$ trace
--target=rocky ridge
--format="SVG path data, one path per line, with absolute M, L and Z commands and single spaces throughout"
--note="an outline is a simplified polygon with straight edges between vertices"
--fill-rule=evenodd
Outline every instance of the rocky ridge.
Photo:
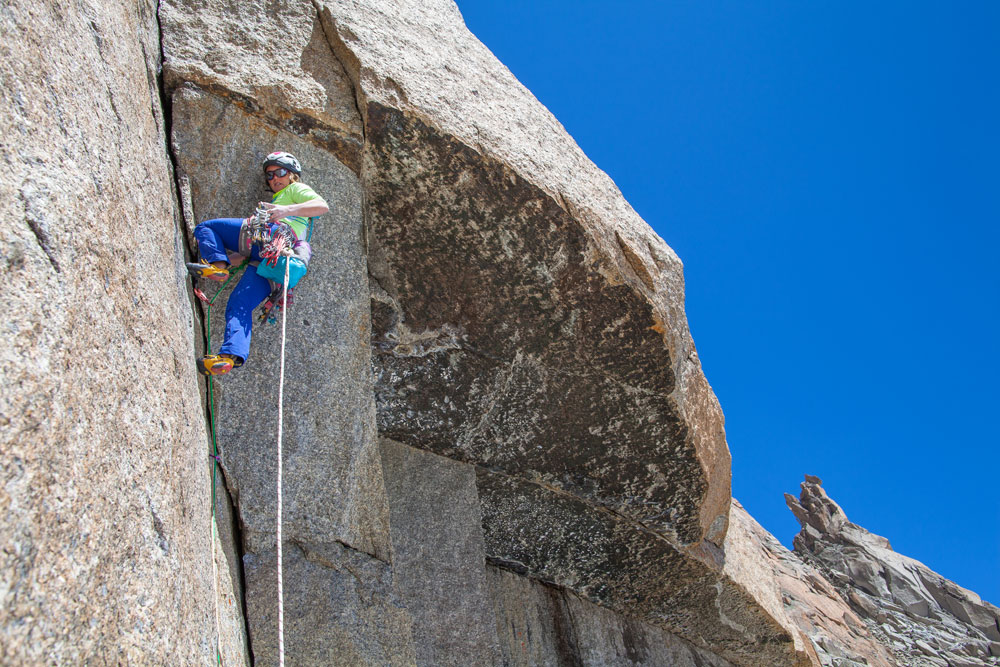
M 730 519 L 730 529 L 726 546 L 727 554 L 741 556 L 726 562 L 733 578 L 744 583 L 775 617 L 783 620 L 783 625 L 797 629 L 795 637 L 797 647 L 809 655 L 810 663 L 827 667 L 851 667 L 862 665 L 885 667 L 897 664 L 889 652 L 871 633 L 863 621 L 819 570 L 803 561 L 758 524 L 734 498 Z
M 798 499 L 786 493 L 786 502 L 803 528 L 794 541 L 795 553 L 825 575 L 871 632 L 890 651 L 899 664 L 934 667 L 976 667 L 1000 664 L 1000 609 L 931 570 L 920 562 L 893 551 L 888 540 L 849 521 L 845 513 L 826 493 L 819 478 L 807 475 Z

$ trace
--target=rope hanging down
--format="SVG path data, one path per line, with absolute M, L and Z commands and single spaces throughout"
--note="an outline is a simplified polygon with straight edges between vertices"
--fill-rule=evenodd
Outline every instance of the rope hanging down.
M 285 357 L 286 329 L 287 306 L 282 307 L 281 346 L 279 374 L 278 409 L 277 466 L 277 525 L 276 538 L 277 542 L 278 612 L 279 667 L 284 667 L 283 600 L 282 535 L 282 462 L 283 454 L 282 445 L 283 423 L 283 388 Z M 283 287 L 283 304 L 287 304 L 287 295 L 289 276 L 289 264 L 286 260 Z M 292 255 L 291 248 L 286 248 L 283 252 L 286 257 Z

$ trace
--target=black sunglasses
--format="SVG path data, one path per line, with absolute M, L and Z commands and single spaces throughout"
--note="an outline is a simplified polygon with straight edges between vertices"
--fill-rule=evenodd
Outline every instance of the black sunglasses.
M 272 171 L 265 172 L 265 176 L 268 181 L 272 180 L 276 177 L 284 177 L 290 173 L 288 169 L 283 168 L 279 168 Z

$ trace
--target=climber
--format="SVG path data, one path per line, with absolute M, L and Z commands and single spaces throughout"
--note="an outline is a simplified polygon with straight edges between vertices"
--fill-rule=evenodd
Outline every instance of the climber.
M 229 264 L 227 250 L 248 257 L 251 261 L 228 300 L 225 316 L 226 325 L 223 344 L 218 354 L 207 353 L 197 364 L 200 372 L 206 375 L 220 375 L 244 364 L 249 354 L 253 310 L 272 294 L 272 282 L 257 272 L 269 268 L 261 263 L 261 248 L 248 242 L 248 229 L 253 219 L 221 218 L 202 222 L 194 230 L 201 258 L 199 262 L 188 264 L 189 271 L 195 276 L 221 282 L 229 278 Z M 311 253 L 307 236 L 311 219 L 329 212 L 327 202 L 300 179 L 302 169 L 298 160 L 289 153 L 278 151 L 266 156 L 263 163 L 266 185 L 272 193 L 271 203 L 261 202 L 259 206 L 270 233 L 287 235 L 295 255 L 308 263 Z M 271 280 L 283 280 L 284 269 L 280 276 L 272 275 Z

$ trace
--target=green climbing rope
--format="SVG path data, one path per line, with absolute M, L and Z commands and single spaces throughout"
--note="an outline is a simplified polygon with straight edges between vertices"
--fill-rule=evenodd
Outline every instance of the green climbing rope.
M 212 554 L 213 564 L 215 560 L 215 536 L 217 528 L 216 514 L 217 510 L 216 494 L 219 463 L 219 453 L 217 441 L 217 426 L 214 411 L 214 389 L 213 376 L 207 376 L 209 416 L 212 439 L 212 453 L 213 465 L 211 491 L 211 519 L 212 541 Z M 206 312 L 205 316 L 206 328 L 206 352 L 210 354 L 212 349 L 211 338 L 211 308 L 217 298 L 249 263 L 249 259 L 246 259 L 231 272 L 229 277 L 211 299 L 206 302 Z M 222 666 L 220 639 L 218 635 L 218 595 L 216 595 L 217 639 L 217 663 Z
M 216 506 L 216 476 L 219 462 L 218 458 L 219 454 L 217 439 L 217 431 L 214 407 L 213 376 L 209 375 L 207 379 L 208 383 L 208 399 L 210 423 L 210 428 L 212 436 L 212 455 L 214 463 L 212 485 L 212 517 L 215 518 Z M 223 293 L 228 286 L 248 264 L 250 260 L 246 259 L 231 272 L 229 277 L 206 305 L 206 353 L 211 353 L 212 346 L 211 341 L 211 308 L 218 296 Z

